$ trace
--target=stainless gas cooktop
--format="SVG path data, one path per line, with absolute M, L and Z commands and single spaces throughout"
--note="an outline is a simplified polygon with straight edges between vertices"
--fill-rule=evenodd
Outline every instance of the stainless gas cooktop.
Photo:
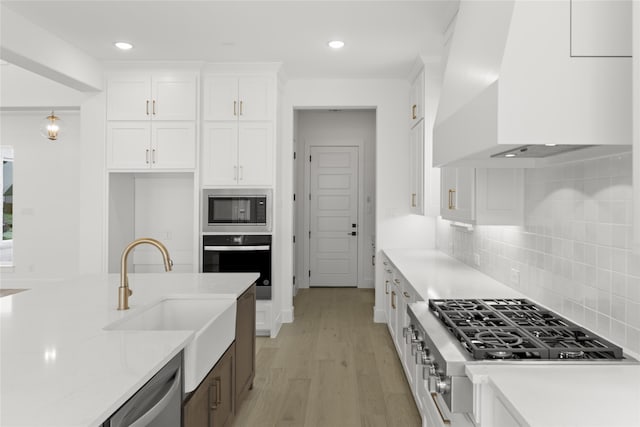
M 457 339 L 474 360 L 503 359 L 552 360 L 572 359 L 593 360 L 616 360 L 623 359 L 623 352 L 621 348 L 580 326 L 526 299 L 436 299 L 429 301 L 429 306 L 436 316 Z

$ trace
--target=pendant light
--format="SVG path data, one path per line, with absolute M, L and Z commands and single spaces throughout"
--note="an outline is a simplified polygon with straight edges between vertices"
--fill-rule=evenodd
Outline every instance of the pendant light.
M 40 131 L 43 136 L 51 141 L 57 141 L 59 136 L 61 125 L 61 121 L 59 117 L 55 115 L 53 110 L 50 115 L 49 115 L 44 119 L 40 128 Z

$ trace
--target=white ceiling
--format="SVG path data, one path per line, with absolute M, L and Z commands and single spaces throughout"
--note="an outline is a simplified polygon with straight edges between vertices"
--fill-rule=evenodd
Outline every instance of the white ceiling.
M 18 1 L 2 0 L 4 5 L 100 61 L 134 60 L 233 62 L 282 62 L 286 74 L 292 78 L 406 78 L 418 55 L 438 57 L 441 52 L 442 34 L 456 10 L 457 0 L 387 1 L 246 1 L 242 0 L 228 1 L 202 0 L 198 1 L 106 1 L 102 0 L 68 1 Z M 116 40 L 130 40 L 136 47 L 126 52 L 115 49 L 112 44 Z M 334 38 L 342 39 L 347 44 L 341 51 L 332 51 L 325 43 Z

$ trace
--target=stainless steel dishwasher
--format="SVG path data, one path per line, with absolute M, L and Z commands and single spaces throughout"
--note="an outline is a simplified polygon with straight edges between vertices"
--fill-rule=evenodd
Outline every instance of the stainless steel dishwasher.
M 104 423 L 102 427 L 174 427 L 182 425 L 183 375 L 182 369 L 183 363 L 182 351 L 180 352 L 126 402 Z

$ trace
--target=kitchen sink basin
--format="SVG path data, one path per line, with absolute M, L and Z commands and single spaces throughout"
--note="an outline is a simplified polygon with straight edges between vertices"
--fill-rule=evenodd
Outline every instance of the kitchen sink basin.
M 182 330 L 195 332 L 194 336 L 184 349 L 185 392 L 189 392 L 196 388 L 201 381 L 215 364 L 235 338 L 236 300 L 232 298 L 198 296 L 196 297 L 182 297 L 166 298 L 142 308 L 104 328 L 109 331 L 177 331 Z

